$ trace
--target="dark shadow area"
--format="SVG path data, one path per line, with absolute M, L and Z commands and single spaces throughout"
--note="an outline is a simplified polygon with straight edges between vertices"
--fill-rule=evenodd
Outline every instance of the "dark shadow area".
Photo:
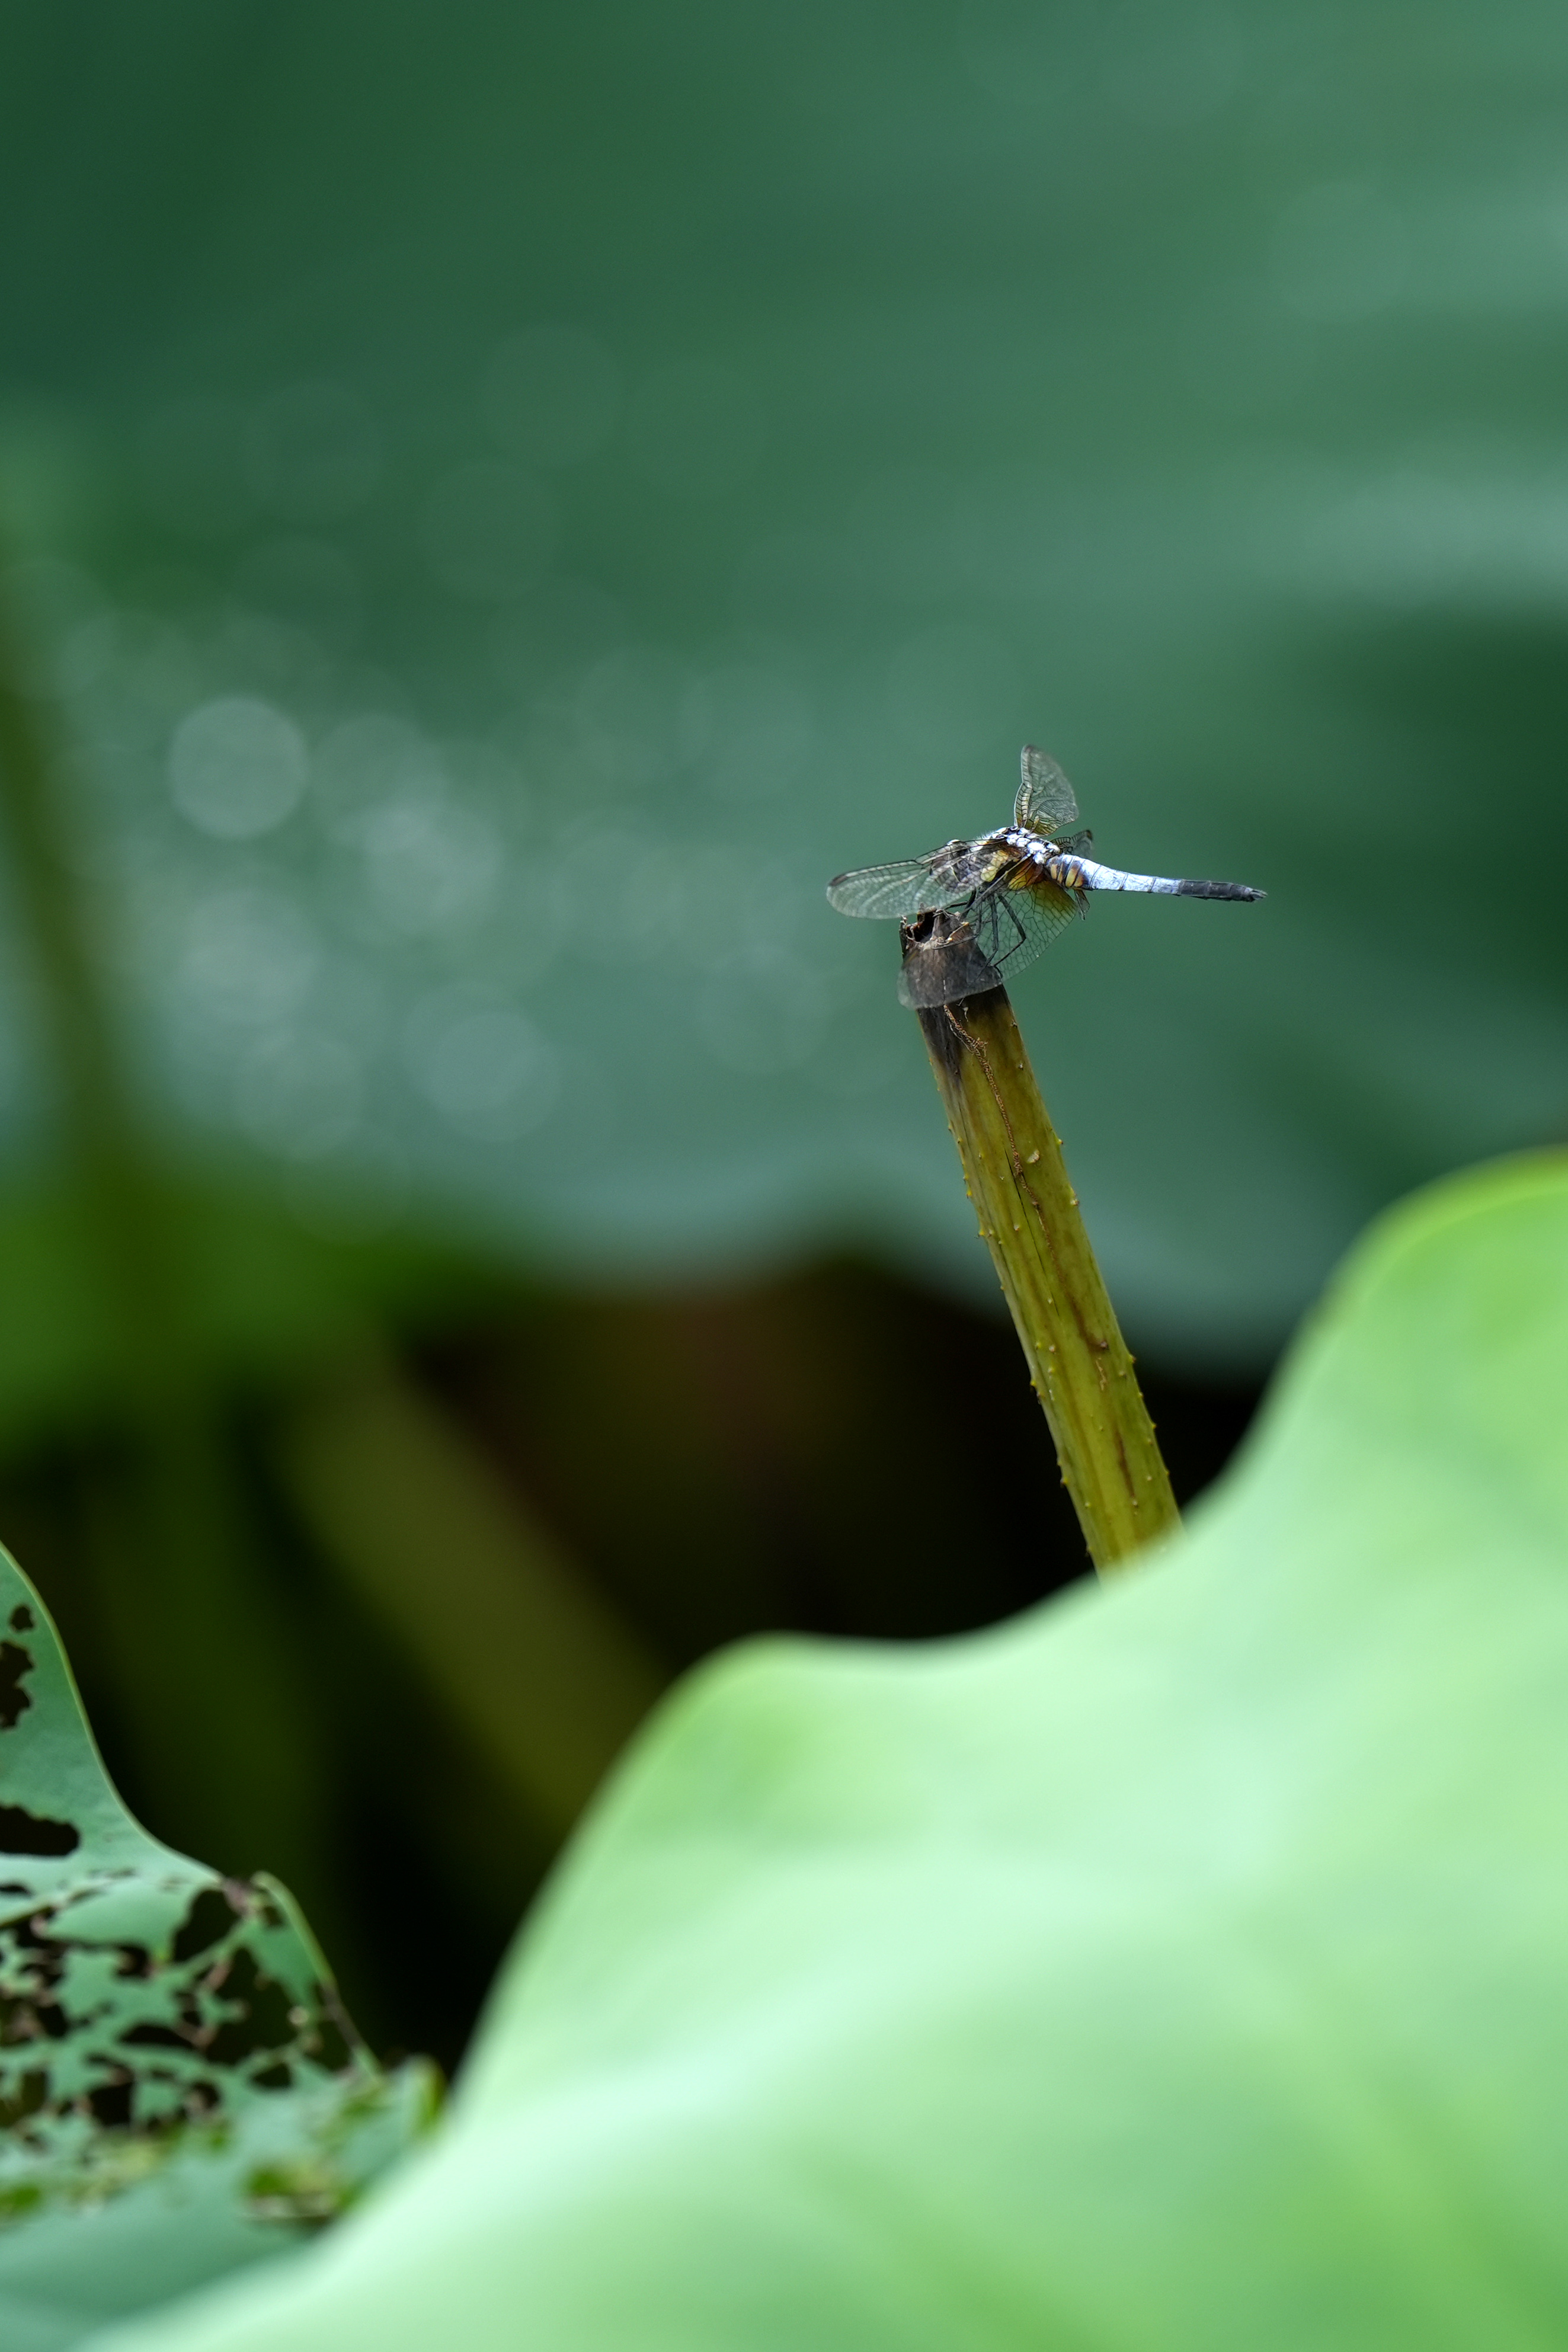
M 685 1664 L 727 1640 L 774 1628 L 890 1640 L 938 1637 L 999 1622 L 1089 1570 L 1081 1538 L 1010 1324 L 858 1265 L 843 1263 L 747 1290 L 600 1301 L 547 1300 L 427 1350 L 424 1370 L 572 1549 L 670 1657 Z M 1188 1501 L 1222 1469 L 1257 1406 L 1258 1387 L 1192 1384 L 1155 1376 L 1143 1381 L 1180 1500 Z
M 850 1262 L 750 1286 L 606 1297 L 503 1290 L 488 1314 L 426 1336 L 404 1360 L 415 1393 L 557 1551 L 574 1584 L 609 1610 L 670 1677 L 725 1643 L 774 1631 L 902 1643 L 955 1635 L 1014 1616 L 1088 1571 L 1086 1553 L 1008 1323 Z M 293 1851 L 204 1856 L 237 1874 L 267 1866 L 292 1886 L 332 1961 L 352 2011 L 375 2046 L 457 2061 L 501 1954 L 552 1859 L 555 1842 L 474 1738 L 461 1704 L 340 1573 L 279 1482 L 268 1439 L 280 1402 L 270 1395 L 235 1405 L 230 1444 L 296 1717 L 310 1728 L 311 1814 Z M 182 1843 L 136 1726 L 109 1599 L 116 1575 L 115 1523 L 103 1511 L 104 1448 L 57 1446 L 0 1479 L 0 1527 L 58 1620 L 112 1773 L 155 1832 Z M 1222 1470 L 1257 1405 L 1256 1387 L 1182 1381 L 1161 1373 L 1143 1383 L 1181 1501 L 1189 1501 Z M 430 1560 L 431 1607 L 442 1605 L 442 1561 Z

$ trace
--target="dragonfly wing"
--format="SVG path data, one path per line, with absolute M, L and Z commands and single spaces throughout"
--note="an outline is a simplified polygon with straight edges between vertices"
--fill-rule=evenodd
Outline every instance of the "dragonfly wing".
M 1021 782 L 1015 806 L 1015 825 L 1049 837 L 1055 836 L 1078 824 L 1079 813 L 1073 788 L 1056 761 L 1032 745 L 1026 745 L 1021 755 Z
M 828 903 L 844 915 L 879 919 L 905 919 L 948 903 L 954 894 L 952 872 L 938 872 L 946 853 L 939 852 L 922 857 L 858 869 L 836 877 L 827 886 Z
M 983 954 L 1005 982 L 1027 967 L 1087 906 L 1087 894 L 1071 893 L 1047 878 L 1014 887 L 1001 882 L 981 894 L 969 916 L 970 926 Z

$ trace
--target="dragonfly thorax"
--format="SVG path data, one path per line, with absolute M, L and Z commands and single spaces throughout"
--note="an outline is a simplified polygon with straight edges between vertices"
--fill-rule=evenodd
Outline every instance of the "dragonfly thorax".
M 1030 868 L 1068 888 L 1080 887 L 1082 877 L 1073 861 L 1066 857 L 1058 842 L 1029 828 L 1015 825 L 996 829 L 973 844 L 973 855 L 992 878 L 1006 874 L 1014 887 L 1028 882 Z

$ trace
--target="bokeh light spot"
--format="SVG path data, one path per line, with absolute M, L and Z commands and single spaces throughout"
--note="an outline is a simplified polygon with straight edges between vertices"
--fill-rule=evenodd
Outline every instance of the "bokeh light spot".
M 414 937 L 459 924 L 471 927 L 491 900 L 500 876 L 504 854 L 494 828 L 475 812 L 441 801 L 391 801 L 366 814 L 360 835 L 369 893 L 374 910 L 391 929 Z
M 560 1089 L 559 1056 L 533 1023 L 513 1005 L 475 999 L 474 992 L 459 984 L 434 992 L 413 1010 L 405 1032 L 405 1062 L 416 1087 L 450 1127 L 479 1140 L 513 1140 L 542 1126 L 555 1108 Z
M 316 977 L 321 959 L 313 929 L 296 902 L 280 892 L 248 887 L 213 893 L 198 902 L 187 918 L 184 953 L 176 979 L 183 1010 L 205 1027 L 260 1028 L 288 1020 L 300 1009 Z
M 447 786 L 446 768 L 439 753 L 416 726 L 392 712 L 366 711 L 342 720 L 321 740 L 313 753 L 314 797 L 329 832 L 339 841 L 359 841 L 366 814 L 399 795 L 439 794 Z
M 175 805 L 193 824 L 208 835 L 229 840 L 249 840 L 274 829 L 290 814 L 304 793 L 310 772 L 304 738 L 292 721 L 269 703 L 249 697 L 225 697 L 203 704 L 180 721 L 170 749 L 169 777 Z

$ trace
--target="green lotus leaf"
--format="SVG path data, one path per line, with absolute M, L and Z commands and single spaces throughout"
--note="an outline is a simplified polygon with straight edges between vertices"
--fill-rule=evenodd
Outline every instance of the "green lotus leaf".
M 58 1639 L 36 1592 L 7 1555 L 0 1556 L 0 2333 L 9 2352 L 60 2352 L 91 2328 L 281 2251 L 339 2214 L 427 2122 L 433 2080 L 421 2064 L 383 2073 L 344 2015 L 321 1957 L 284 1889 L 269 1880 L 232 1881 L 156 1842 L 126 1811 L 104 1773 Z
M 398 2352 L 439 2344 L 764 2352 L 1118 2346 L 1129 2352 L 1363 2352 L 1560 2344 L 1568 2311 L 1562 2184 L 1568 2130 L 1568 1166 L 1543 1157 L 1500 1164 L 1415 1198 L 1355 1255 L 1293 1356 L 1238 1469 L 1141 1574 L 1066 1596 L 1002 1630 L 919 1652 L 766 1643 L 705 1670 L 663 1711 L 591 1822 L 506 1972 L 444 2133 L 317 2249 L 94 2346 L 103 2352 Z M 910 1539 L 963 1542 L 966 1482 L 1005 1471 L 956 1438 L 926 1494 L 909 1497 Z

